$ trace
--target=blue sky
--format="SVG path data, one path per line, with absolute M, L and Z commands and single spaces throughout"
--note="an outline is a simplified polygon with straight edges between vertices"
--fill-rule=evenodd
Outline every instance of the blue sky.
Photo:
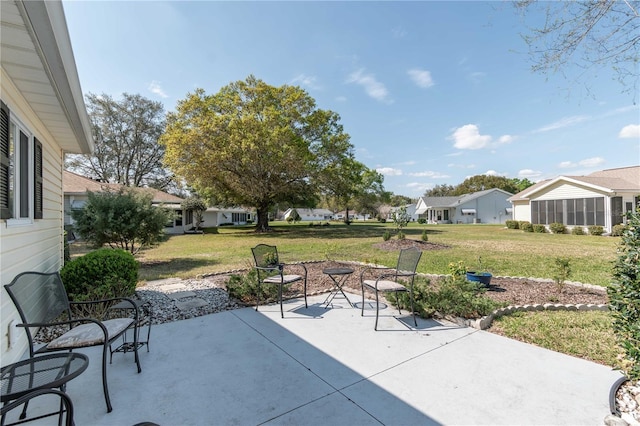
M 437 184 L 457 185 L 471 175 L 492 174 L 535 181 L 560 175 L 581 175 L 599 170 L 640 164 L 640 112 L 637 95 L 628 94 L 607 70 L 584 74 L 581 83 L 571 82 L 582 70 L 567 68 L 568 80 L 559 74 L 547 76 L 531 73 L 527 47 L 520 35 L 527 25 L 541 22 L 543 15 L 529 15 L 525 21 L 509 4 L 494 2 L 179 2 L 64 1 L 64 7 L 83 92 L 105 93 L 119 99 L 123 92 L 139 94 L 163 103 L 166 111 L 173 111 L 177 102 L 199 87 L 211 95 L 232 81 L 243 80 L 251 74 L 271 85 L 299 85 L 315 99 L 319 108 L 337 111 L 360 161 L 384 174 L 386 190 L 415 198 Z

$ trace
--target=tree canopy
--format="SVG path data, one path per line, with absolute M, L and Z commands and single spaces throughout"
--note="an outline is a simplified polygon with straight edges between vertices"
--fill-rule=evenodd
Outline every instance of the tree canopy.
M 521 179 L 517 178 L 507 178 L 502 176 L 484 175 L 476 175 L 466 179 L 460 184 L 454 186 L 446 184 L 437 185 L 433 188 L 425 192 L 424 197 L 451 196 L 457 196 L 471 193 L 494 188 L 497 188 L 513 194 L 520 192 L 534 183 L 525 178 Z
M 66 162 L 66 168 L 82 175 L 103 181 L 133 187 L 149 186 L 158 189 L 167 189 L 173 179 L 163 165 L 164 147 L 157 142 L 164 129 L 165 116 L 162 104 L 145 98 L 140 95 L 124 93 L 121 100 L 116 100 L 105 94 L 98 95 L 90 93 L 85 97 L 95 143 L 95 150 L 93 154 L 81 155 L 70 155 Z
M 533 63 L 533 72 L 548 73 L 562 72 L 565 76 L 569 75 L 568 65 L 573 64 L 580 68 L 576 80 L 585 79 L 586 71 L 604 68 L 612 69 L 616 74 L 624 92 L 630 92 L 637 97 L 640 30 L 640 0 L 600 0 L 543 2 L 532 0 L 520 0 L 514 2 L 515 6 L 525 17 L 530 9 L 537 8 L 543 9 L 546 16 L 543 24 L 530 27 L 523 37 L 529 47 L 529 54 Z
M 295 206 L 314 205 L 322 188 L 340 188 L 342 174 L 338 174 L 334 183 L 329 176 L 343 164 L 354 165 L 353 148 L 348 134 L 344 132 L 338 113 L 317 108 L 314 99 L 299 87 L 286 85 L 274 87 L 250 75 L 246 80 L 231 83 L 212 96 L 199 88 L 177 104 L 176 112 L 168 114 L 166 130 L 160 141 L 166 147 L 165 164 L 201 193 L 213 194 L 220 204 L 256 207 L 257 213 L 256 231 L 268 231 L 268 213 L 271 207 L 279 203 Z

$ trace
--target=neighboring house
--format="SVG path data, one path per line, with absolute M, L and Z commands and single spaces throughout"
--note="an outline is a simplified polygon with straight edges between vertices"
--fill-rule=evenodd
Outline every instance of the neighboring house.
M 88 199 L 88 192 L 101 192 L 107 190 L 117 191 L 124 186 L 117 184 L 100 182 L 68 171 L 63 171 L 63 178 L 64 208 L 64 222 L 65 228 L 73 224 L 73 220 L 71 216 L 71 210 L 78 209 L 82 209 Z M 158 190 L 150 188 L 131 188 L 135 190 L 148 193 L 152 195 L 152 205 L 160 206 L 172 210 L 175 214 L 171 222 L 165 228 L 166 232 L 172 234 L 183 233 L 183 218 L 184 214 L 181 204 L 183 199 L 168 193 Z
M 460 196 L 422 197 L 417 202 L 415 213 L 420 218 L 424 218 L 429 223 L 486 223 L 495 224 L 502 223 L 511 218 L 511 204 L 508 199 L 514 195 L 498 188 L 494 188 Z
M 598 171 L 585 176 L 562 176 L 539 182 L 511 197 L 510 201 L 513 205 L 513 219 L 515 220 L 547 225 L 555 222 L 562 223 L 568 227 L 598 225 L 603 227 L 607 233 L 611 232 L 613 226 L 624 222 L 624 212 L 637 211 L 640 198 L 640 166 L 627 167 Z
M 349 220 L 360 220 L 362 221 L 371 219 L 371 215 L 367 213 L 364 214 L 350 210 L 349 213 Z M 346 210 L 342 211 L 334 214 L 333 217 L 335 220 L 344 220 L 346 217 Z
M 65 153 L 90 154 L 94 147 L 89 120 L 83 98 L 61 1 L 25 1 L 1 0 L 0 5 L 0 234 L 0 284 L 8 284 L 18 274 L 25 271 L 55 272 L 61 268 L 63 261 L 63 205 L 62 172 Z M 3 286 L 0 291 L 0 360 L 2 367 L 21 358 L 28 347 L 24 330 L 11 325 L 20 321 L 19 316 Z
M 252 214 L 250 210 L 240 207 L 235 208 L 209 207 L 203 214 L 204 223 L 199 227 L 204 228 L 208 228 L 226 225 L 243 225 L 252 221 Z M 184 226 L 195 227 L 195 223 L 192 211 L 187 211 L 187 219 Z
M 333 217 L 333 212 L 327 209 L 321 209 L 299 208 L 291 208 L 286 210 L 283 217 L 286 221 L 295 209 L 297 211 L 302 221 L 314 221 L 331 220 Z
M 420 216 L 416 213 L 417 205 L 418 204 L 409 204 L 404 206 L 406 210 L 406 213 L 410 216 L 410 220 L 412 221 L 416 221 L 419 217 Z M 395 212 L 399 210 L 402 206 L 398 207 L 389 207 L 389 208 L 386 212 L 386 217 L 385 215 L 386 220 L 393 220 L 393 216 Z

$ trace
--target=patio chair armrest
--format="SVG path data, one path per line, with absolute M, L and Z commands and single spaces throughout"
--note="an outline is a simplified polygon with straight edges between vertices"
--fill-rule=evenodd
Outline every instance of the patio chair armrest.
M 380 271 L 391 270 L 394 268 L 386 267 L 374 266 L 371 266 L 364 268 L 361 273 L 360 276 L 361 283 L 365 281 L 365 276 L 367 273 L 371 273 L 372 278 L 379 280 L 380 275 L 379 273 L 377 274 L 373 272 L 376 271 Z M 381 274 L 384 275 L 390 275 L 388 274 Z
M 301 267 L 302 268 L 304 272 L 304 276 L 305 280 L 306 280 L 308 272 L 307 269 L 305 265 L 301 263 L 294 263 L 292 264 L 281 264 L 283 268 L 283 272 L 284 271 L 284 267 L 291 268 Z
M 44 323 L 25 323 L 17 324 L 18 327 L 30 328 L 43 327 L 50 327 L 62 325 L 70 325 L 76 323 L 83 323 L 92 322 L 99 326 L 102 330 L 106 337 L 108 335 L 108 331 L 101 321 L 93 318 L 78 318 L 69 320 Z
M 112 302 L 117 302 L 126 301 L 131 304 L 131 308 L 126 308 L 134 311 L 134 319 L 137 324 L 139 316 L 139 308 L 133 299 L 126 297 L 115 297 L 113 298 L 109 298 L 97 300 L 87 301 L 70 301 L 69 304 L 71 306 L 83 306 L 99 304 L 106 304 Z

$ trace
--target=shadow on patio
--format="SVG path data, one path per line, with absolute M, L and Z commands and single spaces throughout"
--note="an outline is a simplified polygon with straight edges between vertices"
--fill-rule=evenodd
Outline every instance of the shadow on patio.
M 608 389 L 620 374 L 606 367 L 518 342 L 488 333 L 432 320 L 419 320 L 418 329 L 411 329 L 401 320 L 392 317 L 393 308 L 381 310 L 380 331 L 373 331 L 374 311 L 367 309 L 362 319 L 359 309 L 349 308 L 345 301 L 325 310 L 320 304 L 325 296 L 309 297 L 310 306 L 306 310 L 300 300 L 287 301 L 284 320 L 280 318 L 279 305 L 262 306 L 259 312 L 246 308 L 153 326 L 149 353 L 141 351 L 142 374 L 136 374 L 132 354 L 115 354 L 108 375 L 114 412 L 106 414 L 100 381 L 99 354 L 95 347 L 82 351 L 91 357 L 88 370 L 69 383 L 67 392 L 74 402 L 77 425 L 131 425 L 146 421 L 164 425 L 196 425 L 323 424 L 340 425 L 371 424 L 403 425 L 410 424 L 600 424 L 608 409 Z M 34 402 L 29 411 L 39 409 Z

